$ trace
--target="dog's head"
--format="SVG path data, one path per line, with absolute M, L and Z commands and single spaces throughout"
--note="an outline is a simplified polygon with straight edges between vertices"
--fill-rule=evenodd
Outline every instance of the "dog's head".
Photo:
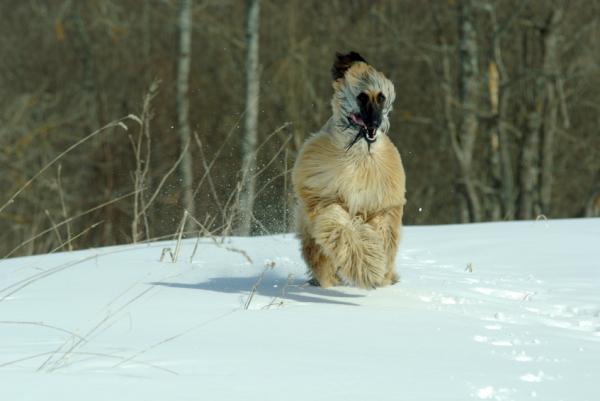
M 356 51 L 345 54 L 337 53 L 332 69 L 334 94 L 332 101 L 332 106 L 335 123 L 354 135 L 354 140 L 350 143 L 349 148 L 359 140 L 364 138 L 369 145 L 377 140 L 378 135 L 385 134 L 389 129 L 388 113 L 392 110 L 392 105 L 395 98 L 395 91 L 392 82 L 370 65 Z

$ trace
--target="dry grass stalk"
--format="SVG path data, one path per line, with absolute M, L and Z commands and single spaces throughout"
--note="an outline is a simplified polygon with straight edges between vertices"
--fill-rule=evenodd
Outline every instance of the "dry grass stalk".
M 166 255 L 168 254 L 170 257 L 172 262 L 174 263 L 175 261 L 175 257 L 171 249 L 167 247 L 162 249 L 161 254 L 159 261 L 162 262 L 163 262 Z
M 139 231 L 140 219 L 143 219 L 146 239 L 150 237 L 150 230 L 146 211 L 147 209 L 143 190 L 147 185 L 148 174 L 150 170 L 151 150 L 150 122 L 153 116 L 153 111 L 151 107 L 152 100 L 158 93 L 158 89 L 160 84 L 160 80 L 154 80 L 151 85 L 148 92 L 144 98 L 141 118 L 141 122 L 136 140 L 130 135 L 129 137 L 134 152 L 136 165 L 134 173 L 134 188 L 139 191 L 134 197 L 133 203 L 132 236 L 132 240 L 135 244 L 139 239 L 141 235 Z
M 54 351 L 49 351 L 18 359 L 10 361 L 0 364 L 0 368 L 10 366 L 22 362 L 39 358 L 44 356 L 51 355 L 55 353 Z M 102 353 L 88 352 L 73 352 L 72 355 L 91 356 L 99 356 L 112 359 L 126 359 L 123 357 L 118 355 Z M 150 363 L 141 361 L 135 361 L 142 365 L 173 374 L 178 375 L 176 371 Z
M 205 179 L 209 176 L 213 166 L 221 154 L 225 146 L 228 142 L 237 128 L 239 127 L 239 123 L 246 113 L 245 109 L 244 112 L 240 114 L 240 116 L 232 126 L 226 136 L 224 140 L 217 150 L 212 160 L 209 164 L 200 180 L 196 186 L 195 191 L 194 189 L 193 193 L 194 198 L 198 194 L 203 184 Z
M 189 141 L 184 147 L 179 157 L 167 172 L 162 178 L 154 192 L 148 201 L 139 213 L 140 215 L 145 213 L 155 200 L 167 180 L 176 169 L 181 162 L 186 153 L 189 146 Z
M 173 258 L 173 263 L 176 263 L 180 252 L 183 233 L 186 223 L 188 216 L 188 211 L 184 209 L 184 212 L 180 225 L 177 236 L 177 240 L 175 248 L 175 250 Z
M 217 246 L 226 250 L 237 253 L 241 254 L 248 262 L 248 263 L 253 264 L 253 261 L 247 253 L 247 252 L 241 249 L 236 248 L 223 245 L 221 241 L 220 243 L 215 236 L 199 221 L 195 217 L 190 214 L 189 216 L 200 228 L 204 235 L 208 236 L 213 242 Z
M 69 268 L 80 264 L 93 259 L 97 257 L 97 255 L 91 255 L 75 261 L 63 264 L 35 274 L 22 280 L 20 280 L 8 286 L 1 289 L 0 294 L 5 293 L 5 295 L 0 298 L 0 302 L 1 302 L 13 295 L 22 289 L 34 283 L 39 280 L 47 277 Z
M 259 276 L 251 289 L 250 293 L 245 303 L 243 309 L 247 311 L 253 299 L 258 287 L 261 283 L 266 273 L 273 268 L 273 265 L 271 265 L 267 264 L 261 274 Z
M 198 232 L 196 239 L 195 245 L 194 246 L 193 251 L 190 257 L 190 263 L 192 263 L 197 251 L 198 247 L 199 247 L 200 239 L 201 238 L 199 233 Z
M 3 259 L 11 256 L 17 251 L 26 245 L 33 242 L 40 237 L 52 231 L 56 228 L 64 225 L 79 218 L 102 208 L 109 205 L 117 202 L 135 194 L 136 191 L 131 192 L 95 206 L 85 211 L 56 224 L 56 226 L 48 229 L 44 230 L 18 245 L 17 247 L 13 248 L 10 252 L 3 256 Z
M 208 180 L 208 184 L 211 192 L 216 203 L 220 211 L 224 210 L 223 209 L 218 193 L 216 189 L 210 173 L 210 167 L 207 163 L 203 145 L 202 142 L 196 132 L 194 132 L 194 137 L 199 150 L 200 155 L 200 159 L 202 163 L 205 172 L 197 188 L 199 189 L 201 187 L 202 183 L 205 178 Z
M 73 250 L 71 245 L 73 241 L 81 237 L 90 231 L 104 222 L 105 221 L 100 221 L 95 223 L 94 223 L 75 236 L 73 237 L 69 236 L 69 238 L 64 242 L 59 245 L 50 251 L 49 253 L 53 253 L 61 249 L 65 246 L 67 245 L 69 246 L 69 250 Z
M 75 143 L 59 154 L 44 166 L 13 194 L 0 208 L 0 213 L 8 206 L 14 203 L 15 199 L 49 168 L 59 160 L 74 149 L 76 148 L 90 139 L 105 131 L 118 126 L 127 130 L 127 127 L 124 123 L 124 121 L 133 120 L 138 122 L 140 121 L 138 117 L 131 114 L 129 115 L 109 123 L 88 135 Z
M 47 366 L 49 366 L 48 371 L 52 372 L 66 365 L 68 358 L 80 347 L 90 340 L 88 339 L 101 328 L 112 318 L 155 288 L 156 287 L 148 287 L 139 293 L 117 309 L 116 311 L 107 313 L 97 324 L 78 340 L 72 343 L 70 347 L 63 352 L 62 349 L 64 347 L 59 348 L 58 352 L 53 353 L 38 369 L 38 371 L 42 370 Z M 54 356 L 60 354 L 60 356 L 54 360 Z M 66 340 L 65 344 L 68 344 L 70 340 Z
M 48 210 L 44 208 L 44 212 L 50 221 L 52 230 L 54 231 L 57 237 L 58 241 L 59 244 L 63 243 L 63 240 L 61 235 L 57 227 Z
M 196 196 L 205 182 L 208 182 L 209 188 L 219 211 L 223 223 L 220 232 L 222 236 L 227 236 L 232 232 L 236 221 L 239 217 L 241 212 L 240 207 L 240 196 L 242 189 L 242 182 L 250 172 L 248 171 L 240 171 L 240 178 L 235 187 L 229 194 L 224 204 L 221 201 L 211 176 L 212 169 L 219 157 L 224 147 L 234 130 L 233 128 L 228 134 L 225 140 L 221 145 L 210 162 L 211 163 L 207 163 L 204 150 L 204 146 L 197 134 L 194 135 L 197 146 L 200 152 L 200 156 L 204 171 L 203 175 L 196 186 L 193 195 Z M 271 159 L 258 171 L 253 174 L 253 178 L 257 178 L 265 172 L 277 159 L 282 152 L 286 150 L 292 137 L 286 136 L 283 143 Z M 259 151 L 276 135 L 281 135 L 282 131 L 292 124 L 287 121 L 270 133 L 259 145 L 254 152 L 254 157 L 256 157 Z M 262 186 L 260 192 L 264 190 L 265 186 Z M 211 222 L 207 227 L 213 227 Z M 283 176 L 278 174 L 277 178 Z M 269 184 L 274 181 L 270 179 Z
M 274 296 L 270 303 L 264 306 L 262 309 L 269 309 L 272 307 L 277 306 L 275 307 L 280 307 L 284 305 L 284 299 L 287 293 L 288 289 L 292 284 L 294 275 L 290 272 L 287 277 L 286 283 L 283 287 L 281 291 L 281 295 L 278 297 L 279 296 Z
M 0 324 L 17 325 L 28 325 L 35 326 L 52 329 L 58 331 L 69 334 L 74 337 L 79 339 L 83 339 L 85 342 L 85 339 L 78 334 L 72 331 L 55 326 L 47 324 L 43 322 L 21 321 L 0 321 Z
M 59 198 L 63 215 L 63 219 L 68 219 L 68 216 L 65 202 L 63 192 L 61 176 L 62 168 L 62 164 L 59 163 L 57 170 L 57 183 Z M 66 223 L 67 238 L 66 245 L 68 245 L 68 250 L 71 251 L 73 250 L 71 226 L 70 223 Z
M 213 322 L 221 319 L 237 311 L 237 309 L 234 309 L 223 314 L 200 323 L 184 331 L 155 343 L 144 349 L 136 353 L 129 357 L 125 358 L 112 367 L 119 367 L 127 363 L 137 359 L 141 355 L 166 343 L 170 342 L 204 326 Z

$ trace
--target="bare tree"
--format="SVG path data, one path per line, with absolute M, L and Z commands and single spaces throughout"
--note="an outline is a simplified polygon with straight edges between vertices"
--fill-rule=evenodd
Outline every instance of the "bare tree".
M 244 136 L 242 142 L 242 182 L 240 198 L 240 220 L 237 232 L 241 235 L 249 235 L 251 231 L 252 216 L 256 187 L 256 177 L 254 173 L 256 169 L 256 151 L 258 132 L 259 82 L 259 28 L 260 0 L 248 0 L 247 4 L 246 25 L 246 111 L 244 119 Z
M 531 69 L 540 64 L 539 71 L 532 79 L 533 83 L 526 92 L 527 123 L 525 128 L 520 161 L 520 178 L 521 194 L 519 204 L 519 217 L 523 219 L 530 219 L 539 213 L 549 213 L 551 204 L 551 191 L 553 183 L 553 167 L 555 140 L 559 105 L 558 88 L 560 77 L 559 57 L 560 53 L 559 43 L 560 33 L 559 28 L 562 17 L 562 9 L 552 9 L 543 23 L 539 24 L 532 18 L 529 24 L 531 29 L 526 29 L 523 35 L 525 64 Z M 533 58 L 539 53 L 541 60 Z
M 444 95 L 444 114 L 447 133 L 448 132 L 458 167 L 458 175 L 456 184 L 458 195 L 459 218 L 461 222 L 480 221 L 482 217 L 481 204 L 476 186 L 473 168 L 473 155 L 479 127 L 478 106 L 478 99 L 480 95 L 480 83 L 478 57 L 477 35 L 473 21 L 473 8 L 470 0 L 461 0 L 458 5 L 458 96 L 455 97 L 449 50 L 442 29 L 442 24 L 436 13 L 436 7 L 432 7 L 434 20 L 442 52 L 442 87 Z M 454 111 L 458 107 L 458 124 Z
M 191 154 L 191 147 L 188 146 L 191 139 L 191 131 L 189 121 L 189 82 L 191 57 L 192 13 L 192 0 L 179 0 L 178 5 L 179 23 L 178 21 L 179 33 L 179 51 L 177 75 L 177 95 L 176 99 L 177 107 L 178 128 L 181 150 L 184 154 L 180 167 L 182 182 L 183 199 L 184 207 L 190 214 L 195 215 L 195 208 L 193 194 L 193 166 Z M 187 225 L 191 225 L 190 221 Z
M 456 153 L 459 164 L 460 172 L 459 185 L 463 198 L 463 202 L 468 208 L 468 216 L 464 211 L 463 205 L 462 222 L 482 220 L 481 207 L 473 176 L 473 153 L 479 128 L 479 123 L 477 114 L 478 104 L 478 98 L 480 90 L 477 39 L 477 35 L 473 21 L 473 13 L 471 0 L 460 0 L 459 5 L 459 88 L 459 99 L 462 109 L 463 118 L 458 137 L 459 145 L 455 148 L 461 150 Z
M 493 193 L 488 208 L 491 212 L 488 217 L 493 220 L 502 219 L 513 220 L 515 213 L 515 206 L 516 194 L 512 163 L 512 157 L 510 151 L 507 123 L 509 119 L 509 101 L 511 97 L 510 78 L 504 61 L 501 41 L 518 16 L 523 10 L 529 1 L 523 1 L 513 11 L 510 15 L 500 22 L 497 21 L 497 3 L 490 1 L 486 5 L 485 9 L 489 12 L 492 32 L 489 45 L 488 86 L 491 114 L 489 123 L 490 127 L 490 161 L 491 184 Z
M 544 56 L 542 68 L 542 72 L 544 77 L 546 93 L 545 110 L 543 125 L 540 174 L 540 207 L 542 212 L 547 214 L 551 212 L 551 197 L 553 182 L 555 144 L 555 140 L 557 129 L 560 89 L 562 86 L 562 78 L 560 68 L 560 43 L 561 37 L 560 28 L 563 15 L 563 9 L 557 8 L 551 11 L 547 21 L 546 27 L 543 31 L 542 38 Z

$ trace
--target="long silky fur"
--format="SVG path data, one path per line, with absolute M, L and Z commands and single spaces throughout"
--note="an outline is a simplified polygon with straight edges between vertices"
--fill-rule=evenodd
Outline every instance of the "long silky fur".
M 334 94 L 332 100 L 332 116 L 320 131 L 310 137 L 300 151 L 293 170 L 293 183 L 298 202 L 296 213 L 297 233 L 302 245 L 302 255 L 307 264 L 313 281 L 325 288 L 343 283 L 364 288 L 373 288 L 396 283 L 395 258 L 399 239 L 405 196 L 405 175 L 399 153 L 386 134 L 389 128 L 388 114 L 391 110 L 395 94 L 392 83 L 381 73 L 368 64 L 362 58 L 337 55 L 344 58 L 334 64 Z M 382 122 L 375 142 L 369 143 L 359 128 L 348 123 L 348 113 L 357 112 L 356 96 L 362 91 L 382 92 L 386 97 Z

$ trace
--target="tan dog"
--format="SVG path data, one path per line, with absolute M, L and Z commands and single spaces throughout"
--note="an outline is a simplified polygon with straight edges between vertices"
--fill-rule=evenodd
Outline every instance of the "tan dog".
M 381 73 L 368 64 L 359 54 L 352 52 L 344 55 L 338 53 L 332 70 L 334 92 L 332 103 L 333 115 L 321 130 L 308 139 L 301 150 L 294 166 L 293 177 L 294 188 L 299 201 L 297 211 L 297 231 L 302 244 L 302 255 L 308 265 L 313 284 L 328 288 L 341 282 L 365 288 L 373 288 L 396 283 L 395 261 L 405 200 L 405 175 L 399 153 L 387 135 L 390 126 L 388 118 L 395 96 L 393 84 Z

